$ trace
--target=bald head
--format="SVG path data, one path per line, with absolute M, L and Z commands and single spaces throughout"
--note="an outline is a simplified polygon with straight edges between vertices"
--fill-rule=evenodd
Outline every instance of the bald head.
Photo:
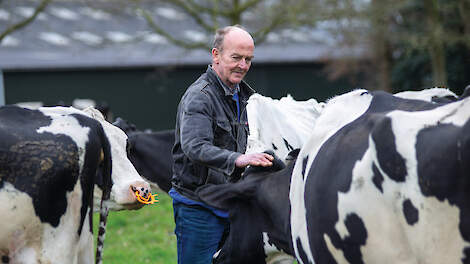
M 245 29 L 238 25 L 234 25 L 236 26 L 228 26 L 217 30 L 217 31 L 214 38 L 213 47 L 221 51 L 223 50 L 224 42 L 226 38 L 229 38 L 229 42 L 230 42 L 234 39 L 239 39 L 248 43 L 250 43 L 254 46 L 254 42 L 251 36 Z

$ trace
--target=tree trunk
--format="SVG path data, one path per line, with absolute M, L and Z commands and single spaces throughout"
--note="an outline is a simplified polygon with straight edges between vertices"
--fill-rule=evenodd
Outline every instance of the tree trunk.
M 445 39 L 444 36 L 443 27 L 439 12 L 439 5 L 437 0 L 425 0 L 425 7 L 427 18 L 427 23 L 429 35 L 428 40 L 428 50 L 430 54 L 432 66 L 433 82 L 433 86 L 447 87 L 446 59 L 445 49 L 443 39 Z
M 377 89 L 389 92 L 393 92 L 391 84 L 391 66 L 392 62 L 390 44 L 387 37 L 387 33 L 388 21 L 386 9 L 387 5 L 382 2 L 384 1 L 374 0 L 371 3 L 372 11 L 371 18 L 372 33 L 371 38 L 371 42 L 374 66 L 377 70 L 377 78 L 376 76 Z
M 466 38 L 470 37 L 470 18 L 469 14 L 470 10 L 470 4 L 468 0 L 460 0 L 459 3 L 459 12 L 461 17 L 462 17 L 464 28 L 464 33 Z M 470 45 L 470 43 L 467 43 L 467 45 Z

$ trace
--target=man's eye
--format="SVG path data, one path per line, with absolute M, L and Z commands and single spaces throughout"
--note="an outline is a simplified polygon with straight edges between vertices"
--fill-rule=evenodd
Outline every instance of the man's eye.
M 231 58 L 237 61 L 241 59 L 241 57 L 239 56 L 234 56 Z

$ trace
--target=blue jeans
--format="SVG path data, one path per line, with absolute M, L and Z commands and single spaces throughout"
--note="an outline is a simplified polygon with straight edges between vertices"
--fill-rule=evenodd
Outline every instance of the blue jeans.
M 219 243 L 225 231 L 228 231 L 229 225 L 228 219 L 218 217 L 209 210 L 202 207 L 189 206 L 175 201 L 173 203 L 175 225 L 176 223 L 175 232 L 177 239 L 177 250 L 178 264 L 208 264 L 212 263 L 212 258 L 218 248 Z

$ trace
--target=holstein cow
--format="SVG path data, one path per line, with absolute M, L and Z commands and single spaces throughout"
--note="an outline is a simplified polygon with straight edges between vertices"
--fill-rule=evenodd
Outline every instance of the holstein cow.
M 284 97 L 278 100 L 256 94 L 251 96 L 248 102 L 247 110 L 250 132 L 248 139 L 247 153 L 260 152 L 266 149 L 273 149 L 274 154 L 284 160 L 290 151 L 302 147 L 308 139 L 311 132 L 315 126 L 316 120 L 319 116 L 325 104 L 312 99 L 305 101 L 296 101 L 290 96 Z M 444 101 L 448 102 L 457 100 L 457 96 L 450 90 L 443 88 L 432 88 L 419 91 L 407 91 L 398 93 L 394 95 L 404 98 L 423 100 L 428 102 L 439 101 Z M 266 238 L 265 245 L 266 263 L 271 264 L 292 263 L 294 259 L 279 251 L 279 249 L 269 243 Z
M 126 134 L 106 121 L 97 110 L 91 108 L 81 111 L 73 108 L 59 107 L 41 108 L 34 110 L 13 106 L 5 106 L 0 109 L 0 203 L 0 252 L 3 263 L 93 263 L 92 205 L 93 189 L 95 182 L 104 190 L 103 214 L 106 214 L 106 204 L 111 201 L 127 208 L 135 206 L 136 202 L 134 191 L 138 190 L 142 196 L 149 193 L 149 185 L 139 175 L 126 156 Z M 103 178 L 96 182 L 95 175 L 101 161 L 103 165 Z
M 221 263 L 264 263 L 262 232 L 266 232 L 270 240 L 281 249 L 296 256 L 300 263 L 470 263 L 470 180 L 467 176 L 470 168 L 470 98 L 465 98 L 452 103 L 443 104 L 403 98 L 382 92 L 369 92 L 365 90 L 357 90 L 329 100 L 318 119 L 309 140 L 301 149 L 296 162 L 279 171 L 273 172 L 247 170 L 242 181 L 233 184 L 217 185 L 201 187 L 198 191 L 200 198 L 212 206 L 230 211 L 231 231 L 220 255 Z

